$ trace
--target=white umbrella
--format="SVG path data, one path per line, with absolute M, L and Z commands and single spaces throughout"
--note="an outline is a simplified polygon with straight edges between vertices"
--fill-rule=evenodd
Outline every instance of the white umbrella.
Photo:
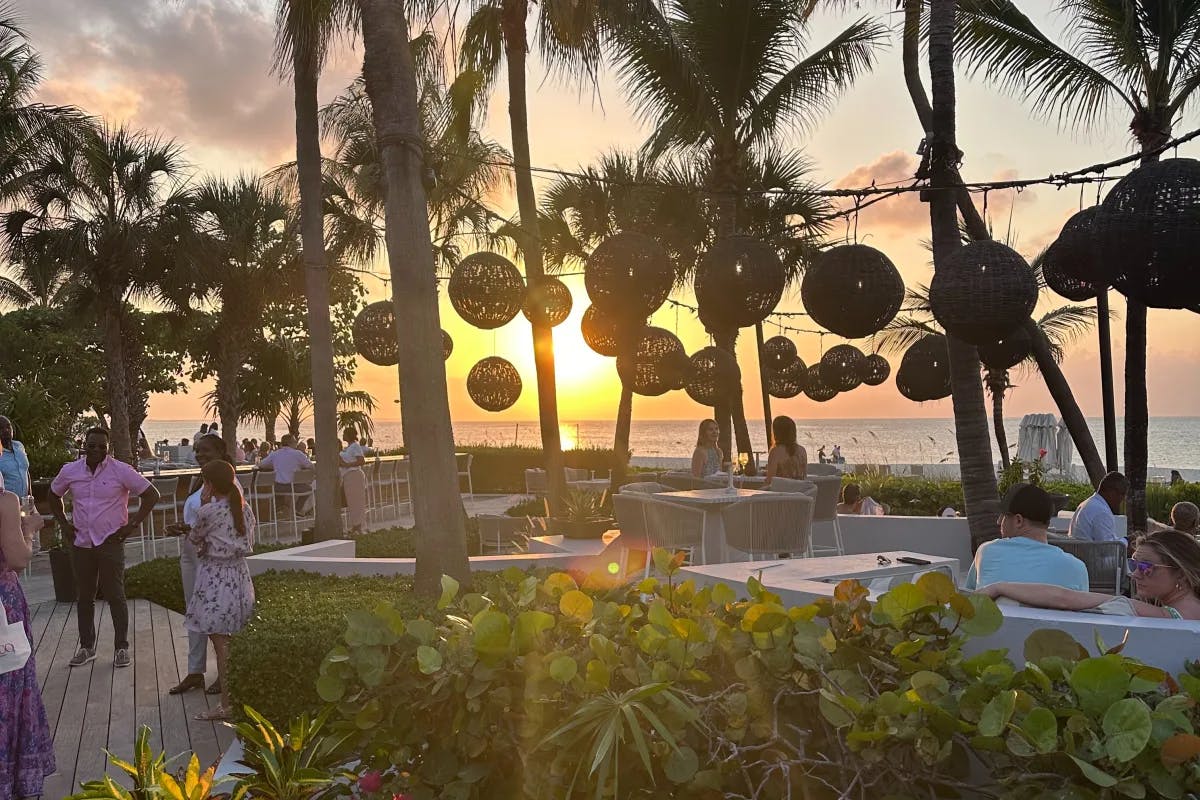
M 1019 428 L 1018 437 L 1017 458 L 1025 462 L 1031 462 L 1042 458 L 1045 465 L 1049 468 L 1053 468 L 1056 462 L 1057 442 L 1057 418 L 1052 414 L 1028 414 L 1023 417 Z M 1045 457 L 1040 455 L 1044 449 Z
M 1073 440 L 1065 423 L 1060 421 L 1057 434 L 1056 465 L 1057 471 L 1070 478 L 1073 464 L 1074 450 Z

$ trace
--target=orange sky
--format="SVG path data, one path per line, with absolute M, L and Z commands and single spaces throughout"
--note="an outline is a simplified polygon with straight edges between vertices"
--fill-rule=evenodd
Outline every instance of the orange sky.
M 270 74 L 272 4 L 262 0 L 191 0 L 187 3 L 134 0 L 99 5 L 92 0 L 42 0 L 24 11 L 26 24 L 48 65 L 41 100 L 77 104 L 94 113 L 158 130 L 185 143 L 198 173 L 266 169 L 295 155 L 289 89 Z M 968 181 L 1040 176 L 1114 158 L 1130 151 L 1125 121 L 1118 114 L 1099 132 L 1064 131 L 1032 115 L 1015 99 L 964 78 L 959 85 L 959 145 L 967 153 L 963 171 Z M 921 133 L 904 91 L 897 44 L 881 54 L 876 72 L 847 93 L 815 133 L 793 139 L 814 160 L 818 179 L 828 185 L 852 186 L 910 178 Z M 446 368 L 454 419 L 528 420 L 537 417 L 529 326 L 522 315 L 494 334 L 469 328 L 443 301 L 442 324 L 456 342 Z M 610 147 L 636 147 L 645 137 L 609 74 L 601 77 L 598 95 L 556 83 L 532 60 L 530 110 L 533 162 L 572 170 Z M 1151 415 L 1200 415 L 1200 315 L 1179 311 L 1150 312 L 1149 394 Z M 587 303 L 581 279 L 567 278 L 577 301 L 570 319 L 556 330 L 561 420 L 611 419 L 618 400 L 613 360 L 595 355 L 582 344 L 577 323 Z M 927 282 L 932 270 L 921 242 L 929 237 L 928 210 L 910 195 L 865 209 L 858 223 L 859 240 L 883 250 L 896 262 L 907 282 Z M 1018 249 L 1030 258 L 1054 238 L 1063 221 L 1080 206 L 1080 191 L 1039 187 L 1016 195 L 997 191 L 989 197 L 989 216 L 1000 237 L 1011 227 Z M 774 402 L 773 411 L 805 418 L 951 416 L 949 401 L 916 405 L 900 397 L 891 381 L 877 388 L 863 387 L 821 405 L 804 398 Z M 525 378 L 525 390 L 514 408 L 494 416 L 475 407 L 463 391 L 466 373 L 477 358 L 494 354 L 511 359 Z M 1063 367 L 1086 414 L 1100 415 L 1095 337 L 1089 336 L 1070 351 Z M 363 363 L 359 370 L 359 387 L 370 390 L 380 403 L 379 419 L 399 418 L 395 372 Z M 1006 409 L 1010 415 L 1054 409 L 1036 374 L 1018 374 Z M 661 398 L 637 398 L 636 418 L 691 418 L 703 411 L 680 391 Z M 202 388 L 184 395 L 153 397 L 150 414 L 157 419 L 200 418 Z M 701 326 L 685 312 L 663 310 L 652 322 L 677 332 L 690 352 L 708 343 Z M 752 331 L 744 331 L 740 342 L 749 417 L 761 416 Z M 326 98 L 341 90 L 359 66 L 357 53 L 346 48 L 333 59 L 321 90 Z M 502 84 L 492 98 L 487 134 L 508 145 L 507 95 Z M 811 37 L 818 45 L 863 11 L 820 18 Z M 1123 322 L 1114 321 L 1118 408 L 1122 405 Z M 817 336 L 793 336 L 808 364 L 819 358 L 821 344 Z M 798 292 L 789 292 L 779 310 L 801 310 Z M 382 282 L 366 277 L 373 299 L 383 298 Z M 1194 113 L 1176 129 L 1184 132 L 1197 124 Z M 1200 146 L 1187 146 L 1180 155 L 1200 155 Z M 1123 313 L 1121 298 L 1113 293 L 1114 312 Z M 1095 202 L 1095 189 L 1085 191 L 1085 203 Z M 1028 10 L 1049 5 L 1026 1 Z M 825 348 L 841 341 L 829 336 Z

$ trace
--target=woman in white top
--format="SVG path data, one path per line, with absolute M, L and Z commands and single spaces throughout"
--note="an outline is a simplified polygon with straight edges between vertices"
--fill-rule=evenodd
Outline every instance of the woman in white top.
M 347 427 L 342 434 L 347 446 L 339 453 L 339 470 L 347 505 L 348 519 L 351 534 L 365 532 L 367 501 L 367 480 L 363 467 L 366 462 L 366 449 L 359 443 L 357 431 L 352 427 Z

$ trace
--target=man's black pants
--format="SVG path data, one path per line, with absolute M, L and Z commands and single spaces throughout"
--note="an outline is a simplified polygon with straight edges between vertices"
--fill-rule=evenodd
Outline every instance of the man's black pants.
M 124 540 L 116 536 L 110 536 L 101 545 L 91 548 L 72 547 L 73 561 L 77 591 L 77 612 L 80 645 L 93 650 L 96 645 L 96 632 L 94 618 L 95 597 L 98 585 L 104 599 L 108 603 L 115 633 L 115 649 L 128 649 L 128 612 L 124 590 Z

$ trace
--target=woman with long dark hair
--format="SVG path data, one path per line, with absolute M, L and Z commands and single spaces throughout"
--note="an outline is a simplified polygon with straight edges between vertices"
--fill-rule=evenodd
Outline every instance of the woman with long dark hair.
M 772 422 L 772 433 L 773 445 L 768 454 L 765 485 L 769 486 L 774 477 L 794 479 L 802 479 L 807 477 L 807 454 L 805 449 L 797 443 L 797 429 L 793 419 L 786 416 L 777 416 Z
M 207 661 L 208 637 L 202 634 L 189 632 L 188 663 L 188 673 L 179 684 L 169 690 L 169 694 L 179 694 L 198 688 L 203 688 Z M 207 433 L 198 438 L 194 446 L 194 457 L 201 468 L 215 460 L 230 461 L 224 440 L 218 435 Z M 183 505 L 183 525 L 168 525 L 168 530 L 175 535 L 184 537 L 195 524 L 201 501 L 203 481 L 201 476 L 195 476 L 189 495 Z M 189 601 L 194 590 L 198 559 L 196 549 L 186 537 L 180 540 L 180 564 L 185 602 Z M 209 686 L 207 693 L 215 695 L 221 692 L 219 679 Z
M 696 446 L 692 457 L 691 474 L 697 478 L 707 478 L 721 470 L 723 454 L 717 444 L 719 436 L 719 427 L 715 420 L 708 419 L 701 422 L 699 428 Z
M 195 526 L 187 534 L 199 555 L 194 591 L 188 603 L 185 624 L 186 630 L 209 636 L 216 651 L 222 701 L 217 708 L 197 715 L 197 719 L 206 720 L 229 719 L 231 706 L 228 689 L 227 668 L 230 637 L 244 627 L 253 614 L 255 594 L 246 559 L 252 551 L 255 520 L 250 508 L 245 504 L 233 467 L 225 461 L 211 461 L 202 470 L 204 485 Z

